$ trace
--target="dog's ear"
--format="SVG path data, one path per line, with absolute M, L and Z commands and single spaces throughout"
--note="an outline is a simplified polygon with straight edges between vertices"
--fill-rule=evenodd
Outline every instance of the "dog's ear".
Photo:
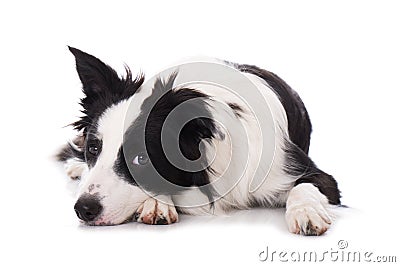
M 114 69 L 107 65 L 97 58 L 78 49 L 68 46 L 68 47 L 71 52 L 75 57 L 76 61 L 76 67 L 78 74 L 83 86 L 83 91 L 87 96 L 100 94 L 114 89 L 120 82 L 118 75 Z
M 114 69 L 107 65 L 97 58 L 73 47 L 68 47 L 76 59 L 76 67 L 78 74 L 83 86 L 83 91 L 85 95 L 81 100 L 82 111 L 84 115 L 77 121 L 71 124 L 77 130 L 82 130 L 86 131 L 88 126 L 92 125 L 95 120 L 109 107 L 133 95 L 140 87 L 144 80 L 144 75 L 140 73 L 134 80 L 130 70 L 126 65 L 126 75 L 120 78 Z

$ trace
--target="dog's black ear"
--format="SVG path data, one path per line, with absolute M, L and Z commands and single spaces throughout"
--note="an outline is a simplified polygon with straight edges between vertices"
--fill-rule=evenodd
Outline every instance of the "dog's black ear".
M 82 130 L 86 131 L 88 126 L 92 125 L 95 120 L 110 106 L 130 97 L 138 90 L 144 81 L 144 75 L 140 73 L 134 80 L 130 70 L 126 65 L 126 75 L 120 78 L 115 70 L 101 61 L 97 58 L 73 47 L 68 47 L 76 59 L 76 68 L 83 86 L 83 91 L 85 95 L 81 100 L 82 111 L 84 115 L 77 121 L 71 124 L 77 130 Z
M 68 47 L 71 52 L 75 57 L 76 61 L 76 67 L 78 74 L 83 86 L 84 93 L 88 96 L 95 94 L 95 95 L 103 93 L 112 90 L 117 87 L 121 81 L 118 75 L 114 69 L 107 65 L 97 58 L 78 49 L 68 46 Z

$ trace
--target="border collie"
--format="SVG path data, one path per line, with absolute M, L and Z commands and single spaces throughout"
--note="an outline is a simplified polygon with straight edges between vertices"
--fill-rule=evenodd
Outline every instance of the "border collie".
M 84 96 L 81 100 L 83 116 L 71 124 L 77 132 L 76 138 L 66 144 L 57 155 L 59 161 L 63 162 L 68 176 L 79 181 L 78 197 L 74 209 L 79 219 L 87 225 L 114 225 L 132 221 L 148 224 L 170 224 L 178 221 L 178 213 L 197 215 L 202 214 L 222 214 L 234 209 L 246 209 L 254 207 L 286 207 L 286 221 L 290 232 L 305 235 L 322 235 L 332 223 L 331 207 L 340 205 L 340 192 L 334 178 L 317 167 L 308 155 L 310 142 L 311 124 L 306 108 L 297 93 L 275 74 L 252 65 L 244 65 L 223 61 L 204 63 L 184 64 L 166 71 L 145 82 L 144 75 L 140 73 L 135 79 L 127 66 L 125 75 L 121 77 L 112 68 L 93 56 L 74 48 L 68 47 L 76 59 L 76 68 L 83 87 Z M 208 82 L 204 81 L 208 77 L 218 77 Z

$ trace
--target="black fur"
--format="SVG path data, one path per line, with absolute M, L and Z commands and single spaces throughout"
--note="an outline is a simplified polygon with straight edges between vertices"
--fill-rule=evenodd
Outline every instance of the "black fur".
M 85 161 L 84 148 L 84 138 L 83 136 L 79 136 L 72 141 L 73 144 L 67 143 L 60 151 L 56 156 L 56 159 L 61 162 L 66 162 L 68 159 L 75 158 L 82 161 L 83 162 Z
M 339 205 L 340 203 L 340 192 L 336 180 L 330 175 L 326 173 L 319 169 L 309 157 L 297 146 L 291 142 L 287 141 L 286 144 L 286 149 L 287 159 L 285 167 L 286 172 L 292 175 L 301 177 L 295 181 L 295 186 L 299 184 L 306 183 L 310 183 L 317 187 L 321 193 L 326 196 L 330 204 Z
M 121 146 L 118 153 L 117 159 L 114 164 L 113 168 L 116 174 L 123 178 L 126 181 L 131 184 L 135 186 L 139 186 L 138 185 L 132 175 L 128 166 L 128 164 L 130 164 L 125 158 L 125 154 L 123 148 L 123 146 Z
M 70 158 L 75 158 L 87 162 L 89 167 L 94 165 L 98 157 L 91 155 L 87 151 L 89 144 L 95 142 L 99 144 L 101 150 L 101 141 L 96 139 L 92 133 L 96 132 L 97 121 L 106 109 L 115 104 L 132 96 L 140 87 L 144 81 L 144 77 L 141 73 L 134 80 L 130 69 L 126 66 L 126 76 L 120 78 L 113 69 L 95 57 L 70 46 L 69 49 L 75 57 L 76 63 L 76 67 L 78 74 L 83 86 L 84 98 L 82 98 L 80 104 L 83 108 L 82 112 L 84 115 L 77 121 L 71 124 L 78 131 L 83 130 L 83 135 L 80 137 L 78 145 L 74 140 L 74 142 L 78 149 L 73 146 L 68 144 L 61 150 L 57 156 L 58 161 L 65 161 Z
M 140 74 L 133 80 L 130 68 L 126 67 L 126 76 L 121 78 L 118 75 L 113 69 L 95 57 L 70 46 L 69 49 L 75 57 L 76 61 L 76 68 L 80 79 L 82 83 L 85 96 L 81 101 L 82 111 L 85 114 L 80 119 L 72 124 L 76 130 L 82 130 L 86 133 L 88 126 L 92 125 L 96 120 L 108 107 L 132 96 L 137 91 L 144 81 L 144 75 Z
M 141 113 L 128 130 L 124 139 L 124 152 L 121 148 L 115 168 L 119 173 L 123 173 L 127 176 L 127 167 L 128 165 L 134 177 L 131 176 L 131 183 L 136 184 L 135 176 L 140 178 L 147 177 L 139 182 L 146 190 L 162 194 L 172 194 L 176 193 L 176 187 L 171 184 L 180 186 L 186 188 L 193 186 L 201 186 L 209 183 L 209 178 L 207 172 L 206 162 L 200 161 L 199 166 L 200 171 L 191 172 L 183 170 L 172 165 L 165 155 L 164 150 L 170 148 L 161 145 L 161 129 L 167 132 L 166 137 L 166 145 L 173 144 L 173 140 L 179 137 L 179 145 L 182 153 L 188 160 L 195 160 L 199 158 L 201 154 L 200 141 L 214 138 L 218 132 L 212 120 L 207 118 L 212 116 L 207 108 L 207 104 L 203 100 L 208 98 L 208 96 L 195 90 L 187 88 L 180 88 L 180 90 L 172 90 L 175 77 L 175 73 L 165 82 L 160 79 L 156 80 L 152 95 L 144 101 L 141 109 Z M 179 105 L 185 102 L 194 99 L 201 100 L 194 103 L 190 102 L 190 112 L 180 113 L 176 123 L 167 127 L 163 125 L 168 115 L 173 110 Z M 151 162 L 145 166 L 141 166 L 133 165 L 131 162 L 138 154 L 147 152 Z M 182 124 L 179 122 L 191 117 L 197 117 L 184 125 L 181 132 L 177 132 Z M 213 192 L 206 190 L 205 194 L 211 199 Z M 166 183 L 159 183 L 160 175 L 165 182 Z M 202 114 L 206 117 L 198 117 L 197 114 Z M 125 158 L 127 162 L 123 163 Z M 140 140 L 144 140 L 143 144 Z
M 286 112 L 288 123 L 289 140 L 285 143 L 286 161 L 285 170 L 288 174 L 301 177 L 295 181 L 294 186 L 303 183 L 310 183 L 317 187 L 321 193 L 327 197 L 330 204 L 340 205 L 340 192 L 336 180 L 330 175 L 320 170 L 308 156 L 310 141 L 310 137 L 312 129 L 310 118 L 304 104 L 297 93 L 279 77 L 273 73 L 251 65 L 246 65 L 232 64 L 240 71 L 253 74 L 265 80 L 270 87 L 278 96 Z
M 102 141 L 97 138 L 95 134 L 97 130 L 95 127 L 91 126 L 86 136 L 86 140 L 84 150 L 85 148 L 85 153 L 84 151 L 85 157 L 86 163 L 87 163 L 89 167 L 93 167 L 95 164 L 101 152 L 102 148 Z M 96 146 L 98 149 L 98 154 L 96 155 L 91 154 L 89 150 L 90 146 Z
M 288 129 L 290 140 L 307 154 L 309 150 L 311 132 L 312 130 L 311 122 L 307 111 L 301 99 L 298 95 L 288 84 L 275 74 L 252 65 L 241 65 L 237 64 L 236 67 L 240 71 L 253 74 L 265 80 L 270 87 L 278 96 L 285 110 L 288 120 Z

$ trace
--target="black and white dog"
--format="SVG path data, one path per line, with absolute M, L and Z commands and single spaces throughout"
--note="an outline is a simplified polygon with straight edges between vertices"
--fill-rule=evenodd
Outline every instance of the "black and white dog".
M 110 67 L 95 57 L 77 49 L 69 47 L 76 60 L 76 68 L 83 86 L 84 97 L 81 101 L 84 115 L 71 125 L 78 131 L 77 137 L 62 148 L 58 155 L 58 160 L 64 163 L 68 176 L 80 179 L 78 199 L 74 207 L 78 218 L 89 225 L 115 225 L 134 220 L 148 224 L 170 224 L 178 221 L 178 212 L 186 214 L 221 214 L 233 209 L 246 209 L 257 206 L 272 207 L 286 207 L 286 220 L 290 232 L 306 235 L 322 235 L 329 227 L 332 220 L 331 206 L 340 205 L 340 192 L 333 177 L 319 169 L 308 156 L 311 130 L 311 124 L 306 108 L 298 95 L 282 79 L 270 72 L 251 65 L 242 65 L 221 61 L 219 65 L 244 77 L 254 85 L 254 89 L 267 104 L 272 119 L 269 126 L 273 131 L 272 146 L 264 145 L 258 118 L 246 101 L 239 96 L 211 83 L 200 86 L 176 86 L 176 80 L 180 73 L 179 69 L 164 77 L 159 76 L 146 88 L 143 74 L 133 78 L 130 70 L 126 67 L 126 75 L 121 77 Z M 257 187 L 249 190 L 258 168 L 266 174 Z M 273 150 L 272 159 L 263 161 L 263 150 Z M 186 163 L 174 154 L 179 154 L 195 164 L 189 168 L 184 167 Z M 175 110 L 178 116 L 167 125 L 168 118 Z M 169 154 L 165 150 L 165 144 L 169 150 L 179 152 Z M 179 107 L 184 104 L 187 108 L 179 111 Z

